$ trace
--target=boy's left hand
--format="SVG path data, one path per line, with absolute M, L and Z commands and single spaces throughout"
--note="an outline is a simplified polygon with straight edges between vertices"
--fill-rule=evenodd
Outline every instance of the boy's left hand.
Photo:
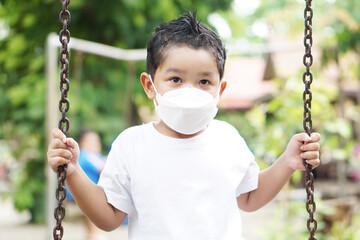
M 307 133 L 300 133 L 293 136 L 290 141 L 284 153 L 284 156 L 287 160 L 288 166 L 294 170 L 305 170 L 305 167 L 303 163 L 303 159 L 306 159 L 306 162 L 312 166 L 312 169 L 316 168 L 320 163 L 319 157 L 320 143 L 319 145 L 320 138 L 320 134 L 316 133 L 312 133 L 310 138 Z

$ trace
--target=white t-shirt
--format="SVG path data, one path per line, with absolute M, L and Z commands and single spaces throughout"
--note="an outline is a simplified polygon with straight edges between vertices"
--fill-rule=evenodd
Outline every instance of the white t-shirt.
M 241 220 L 236 197 L 257 188 L 259 168 L 246 144 L 235 128 L 229 124 L 218 120 L 213 120 L 204 132 L 192 138 L 182 139 L 168 137 L 158 132 L 154 127 L 154 122 L 130 128 L 121 133 L 114 142 L 98 184 L 102 187 L 110 204 L 129 215 L 129 240 L 237 240 L 242 238 Z

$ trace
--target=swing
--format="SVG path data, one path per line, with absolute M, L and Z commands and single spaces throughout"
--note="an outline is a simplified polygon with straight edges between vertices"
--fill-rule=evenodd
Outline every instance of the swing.
M 59 16 L 60 22 L 63 26 L 59 34 L 59 40 L 61 44 L 60 57 L 60 87 L 61 97 L 59 103 L 59 110 L 61 113 L 61 118 L 58 124 L 58 128 L 66 135 L 70 126 L 70 122 L 66 115 L 69 109 L 70 103 L 67 97 L 70 85 L 69 80 L 69 51 L 68 46 L 70 39 L 70 33 L 67 27 L 70 22 L 71 16 L 68 7 L 70 3 L 70 0 L 60 0 L 62 7 Z M 311 4 L 312 4 L 312 0 L 305 0 L 306 4 L 304 12 L 305 27 L 304 38 L 305 53 L 303 57 L 303 63 L 306 69 L 303 75 L 303 82 L 305 86 L 305 89 L 303 93 L 304 113 L 303 118 L 303 127 L 306 133 L 310 136 L 312 130 L 311 107 L 312 93 L 310 89 L 310 86 L 313 80 L 313 75 L 310 69 L 313 62 L 313 57 L 311 52 L 311 48 L 313 43 L 312 34 L 312 22 L 313 12 Z M 65 216 L 65 209 L 62 202 L 66 199 L 65 181 L 67 172 L 66 164 L 58 167 L 57 175 L 58 183 L 56 190 L 56 198 L 58 203 L 54 211 L 54 216 L 56 221 L 56 225 L 53 229 L 53 238 L 56 240 L 62 240 L 64 229 L 61 223 Z M 316 240 L 315 233 L 317 226 L 317 222 L 314 216 L 316 209 L 316 205 L 314 199 L 314 187 L 313 183 L 314 179 L 311 166 L 303 160 L 306 169 L 305 172 L 305 185 L 307 197 L 306 200 L 306 209 L 308 213 L 307 228 L 309 232 L 309 240 Z

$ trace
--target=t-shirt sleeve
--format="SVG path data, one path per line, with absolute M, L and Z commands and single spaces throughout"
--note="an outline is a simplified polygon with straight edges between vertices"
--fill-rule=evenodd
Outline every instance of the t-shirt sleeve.
M 131 195 L 131 187 L 129 171 L 126 161 L 127 160 L 124 153 L 123 153 L 120 141 L 117 139 L 113 143 L 104 168 L 100 176 L 99 180 L 98 185 L 102 187 L 105 193 L 108 203 L 109 203 L 116 208 L 128 214 L 133 211 L 134 207 L 133 201 Z
M 258 186 L 258 182 L 259 172 L 260 170 L 258 165 L 255 161 L 255 159 L 254 155 L 250 150 L 244 139 L 241 136 L 239 146 L 238 148 L 241 153 L 241 157 L 240 157 L 242 162 L 247 162 L 244 175 L 236 190 L 236 196 L 238 196 L 244 193 L 249 192 L 257 188 Z
M 253 159 L 250 163 L 246 173 L 245 174 L 240 184 L 239 185 L 236 190 L 236 195 L 237 197 L 244 193 L 250 192 L 258 187 L 258 182 L 259 172 L 260 170 L 258 165 Z

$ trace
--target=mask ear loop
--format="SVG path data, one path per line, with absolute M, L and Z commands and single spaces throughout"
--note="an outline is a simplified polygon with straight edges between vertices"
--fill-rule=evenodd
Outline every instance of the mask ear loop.
M 154 105 L 157 106 L 158 104 L 158 99 L 162 97 L 161 96 L 157 90 L 154 84 L 154 82 L 151 76 L 151 74 L 149 74 L 149 77 L 151 81 L 151 83 L 155 91 L 156 95 L 155 99 L 153 99 Z
M 151 76 L 151 74 L 149 74 L 149 77 L 151 81 L 151 83 L 154 89 L 156 94 L 159 95 L 160 95 L 157 90 L 154 84 L 154 82 Z
M 220 94 L 222 86 L 222 80 L 220 80 L 219 88 L 218 88 L 217 92 L 217 96 L 215 98 L 217 97 L 220 98 Z

